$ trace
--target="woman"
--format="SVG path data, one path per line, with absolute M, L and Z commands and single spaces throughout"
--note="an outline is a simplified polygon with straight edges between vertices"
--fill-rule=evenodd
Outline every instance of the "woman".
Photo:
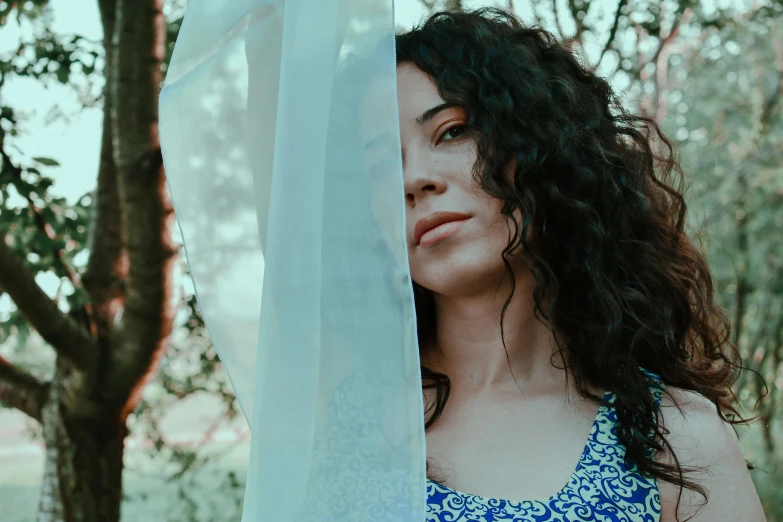
M 541 29 L 524 27 L 512 15 L 490 7 L 467 13 L 435 13 L 421 26 L 397 36 L 397 78 L 410 270 L 414 283 L 426 411 L 428 478 L 428 520 L 551 521 L 555 520 L 760 522 L 765 518 L 732 427 L 732 391 L 737 355 L 728 338 L 727 318 L 715 302 L 707 261 L 682 231 L 686 208 L 682 194 L 669 183 L 672 172 L 681 173 L 671 153 L 663 158 L 654 157 L 652 138 L 642 130 L 648 125 L 660 133 L 654 121 L 625 113 L 605 80 L 586 70 L 564 46 Z

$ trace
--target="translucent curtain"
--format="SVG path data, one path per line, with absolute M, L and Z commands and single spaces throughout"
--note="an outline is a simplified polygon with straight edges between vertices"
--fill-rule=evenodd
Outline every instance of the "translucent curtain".
M 228 373 L 253 434 L 242 522 L 325 521 L 424 521 L 426 497 L 423 410 L 414 307 L 405 236 L 405 214 L 396 90 L 392 0 L 190 0 L 160 98 L 160 133 L 166 171 L 199 305 L 211 338 Z

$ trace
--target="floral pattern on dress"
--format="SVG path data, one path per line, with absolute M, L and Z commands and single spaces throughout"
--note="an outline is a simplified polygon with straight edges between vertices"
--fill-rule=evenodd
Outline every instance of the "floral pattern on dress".
M 616 435 L 617 416 L 614 407 L 601 405 L 579 462 L 567 485 L 559 492 L 545 500 L 523 501 L 504 500 L 463 493 L 427 479 L 427 522 L 659 522 L 661 508 L 656 478 L 641 475 L 635 465 L 628 465 L 624 462 L 625 450 Z M 658 375 L 642 369 L 654 382 L 650 389 L 659 405 L 663 392 L 663 383 Z M 610 404 L 617 400 L 611 391 L 607 391 L 604 397 Z

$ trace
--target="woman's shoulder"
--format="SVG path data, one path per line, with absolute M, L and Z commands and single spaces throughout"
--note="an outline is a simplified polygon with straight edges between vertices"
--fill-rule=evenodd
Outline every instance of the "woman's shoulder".
M 731 425 L 722 418 L 713 402 L 697 392 L 667 385 L 660 399 L 662 422 L 670 433 L 668 438 L 692 441 L 699 440 L 702 446 L 709 445 L 714 449 L 728 445 L 733 447 L 733 443 L 737 441 L 737 437 Z
M 698 512 L 692 522 L 710 521 L 715 522 L 742 520 L 760 522 L 765 520 L 762 509 L 746 466 L 745 460 L 737 437 L 731 425 L 722 419 L 714 403 L 699 393 L 667 385 L 661 400 L 661 424 L 666 430 L 666 438 L 684 471 L 688 468 L 698 469 L 687 474 L 687 478 L 705 487 L 708 493 L 707 505 L 698 509 L 703 500 L 699 494 L 683 488 L 679 514 L 686 517 Z M 661 522 L 675 521 L 674 511 L 680 491 L 679 487 L 664 482 L 659 484 L 659 492 L 662 508 Z M 668 464 L 675 463 L 668 450 L 658 459 Z

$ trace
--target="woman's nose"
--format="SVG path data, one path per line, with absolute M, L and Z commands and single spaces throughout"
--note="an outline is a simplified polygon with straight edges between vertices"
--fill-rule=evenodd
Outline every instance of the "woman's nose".
M 406 177 L 405 184 L 406 201 L 413 204 L 421 200 L 427 193 L 435 194 L 443 192 L 447 186 L 444 179 L 436 175 L 430 175 L 424 170 L 421 174 L 411 175 Z

